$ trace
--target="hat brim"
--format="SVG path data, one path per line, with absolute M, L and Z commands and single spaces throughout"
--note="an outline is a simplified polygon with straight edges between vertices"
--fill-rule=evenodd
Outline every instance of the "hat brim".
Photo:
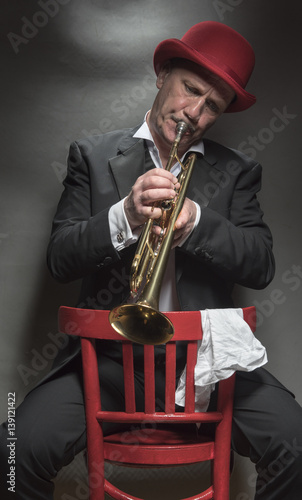
M 256 101 L 256 97 L 245 90 L 229 73 L 219 66 L 216 65 L 214 61 L 209 59 L 206 54 L 202 54 L 193 49 L 180 40 L 176 39 L 168 39 L 160 43 L 155 50 L 153 62 L 155 71 L 157 75 L 164 64 L 169 60 L 176 58 L 181 58 L 189 60 L 207 69 L 215 74 L 228 84 L 234 91 L 236 95 L 235 99 L 224 112 L 236 112 L 245 110 L 252 106 Z

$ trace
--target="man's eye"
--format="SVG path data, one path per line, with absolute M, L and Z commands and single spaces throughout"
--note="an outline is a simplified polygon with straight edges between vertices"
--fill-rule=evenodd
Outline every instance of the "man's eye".
M 218 113 L 219 110 L 217 106 L 214 102 L 210 101 L 206 101 L 206 104 L 209 109 L 214 113 Z
M 192 86 L 186 84 L 185 87 L 187 91 L 191 94 L 196 95 L 198 94 L 198 92 L 194 87 L 190 87 Z

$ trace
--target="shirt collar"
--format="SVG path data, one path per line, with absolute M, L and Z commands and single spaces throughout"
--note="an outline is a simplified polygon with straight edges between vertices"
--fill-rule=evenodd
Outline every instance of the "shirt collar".
M 146 113 L 144 121 L 140 128 L 139 128 L 133 136 L 134 138 L 138 138 L 146 140 L 148 148 L 156 149 L 158 151 L 148 125 L 146 119 L 148 113 Z M 200 153 L 204 156 L 204 144 L 202 139 L 200 142 L 191 146 L 186 153 L 190 151 L 192 152 L 196 152 Z

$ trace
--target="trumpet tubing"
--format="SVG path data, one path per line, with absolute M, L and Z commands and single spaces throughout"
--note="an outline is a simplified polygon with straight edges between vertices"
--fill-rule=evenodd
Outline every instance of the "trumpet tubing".
M 174 238 L 175 224 L 183 205 L 195 162 L 196 156 L 193 152 L 183 166 L 177 155 L 179 142 L 189 126 L 181 120 L 176 127 L 176 136 L 171 148 L 166 168 L 169 172 L 175 160 L 181 164 L 181 172 L 179 178 L 180 186 L 173 200 L 164 200 L 155 205 L 162 209 L 162 216 L 158 220 L 148 219 L 144 226 L 132 264 L 130 276 L 130 295 L 127 302 L 112 309 L 109 314 L 109 320 L 113 328 L 121 335 L 134 342 L 154 345 L 168 342 L 174 334 L 174 327 L 170 320 L 158 310 L 159 297 L 164 275 L 166 269 Z M 153 232 L 154 225 L 160 226 L 161 232 L 159 236 Z

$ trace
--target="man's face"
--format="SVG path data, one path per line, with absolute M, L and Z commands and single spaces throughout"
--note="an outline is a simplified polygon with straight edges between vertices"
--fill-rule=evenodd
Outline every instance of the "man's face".
M 189 128 L 182 140 L 178 151 L 182 155 L 191 145 L 200 141 L 208 129 L 215 123 L 217 119 L 225 110 L 234 98 L 235 93 L 228 85 L 211 73 L 197 65 L 188 61 L 182 61 L 179 63 L 165 66 L 159 73 L 157 80 L 158 93 L 148 117 L 148 122 L 155 142 L 160 151 L 169 147 L 175 138 L 176 122 L 183 120 L 188 123 Z

